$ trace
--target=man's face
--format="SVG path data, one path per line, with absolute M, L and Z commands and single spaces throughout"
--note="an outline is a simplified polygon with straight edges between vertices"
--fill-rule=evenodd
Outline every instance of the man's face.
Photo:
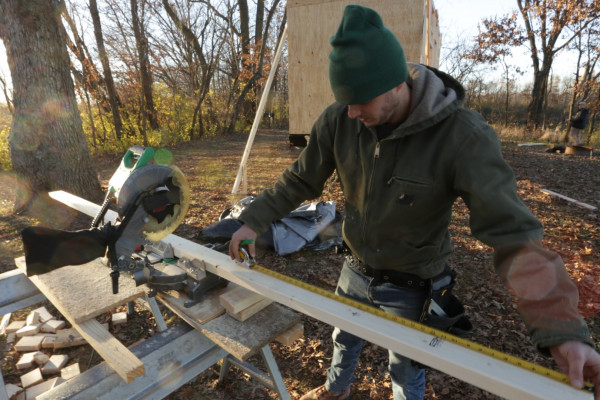
M 348 116 L 351 118 L 357 118 L 367 126 L 370 127 L 378 126 L 387 123 L 391 123 L 398 122 L 406 117 L 405 112 L 405 107 L 403 107 L 408 100 L 404 94 L 405 84 L 402 84 L 364 103 L 348 105 Z

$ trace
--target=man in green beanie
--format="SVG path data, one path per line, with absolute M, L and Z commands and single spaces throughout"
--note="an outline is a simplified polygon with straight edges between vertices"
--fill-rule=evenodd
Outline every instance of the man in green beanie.
M 303 202 L 319 196 L 328 178 L 337 170 L 345 198 L 344 240 L 349 250 L 339 278 L 336 293 L 380 308 L 392 314 L 426 323 L 432 322 L 429 305 L 437 283 L 452 277 L 446 264 L 452 252 L 448 228 L 454 201 L 460 196 L 469 208 L 471 233 L 479 240 L 494 248 L 495 270 L 517 299 L 517 304 L 535 345 L 542 353 L 553 356 L 557 363 L 569 375 L 572 386 L 581 387 L 585 377 L 600 388 L 600 356 L 594 349 L 587 326 L 577 311 L 578 294 L 559 255 L 542 247 L 543 227 L 518 197 L 514 174 L 503 158 L 496 134 L 479 114 L 461 107 L 465 91 L 458 82 L 446 74 L 426 66 L 406 63 L 402 47 L 374 10 L 352 4 L 346 7 L 338 30 L 330 40 L 330 81 L 336 102 L 327 108 L 314 124 L 308 145 L 293 164 L 284 171 L 274 188 L 265 190 L 246 208 L 239 218 L 243 225 L 231 238 L 230 257 L 239 259 L 239 243 L 266 231 L 271 223 L 286 216 Z M 348 399 L 363 340 L 336 327 L 333 332 L 334 352 L 325 384 L 307 393 L 300 399 Z M 400 354 L 389 352 L 389 369 L 395 399 L 423 399 L 425 391 L 425 373 L 421 367 Z M 252 256 L 256 252 L 252 243 L 248 249 Z M 456 326 L 450 325 L 445 328 L 453 332 Z

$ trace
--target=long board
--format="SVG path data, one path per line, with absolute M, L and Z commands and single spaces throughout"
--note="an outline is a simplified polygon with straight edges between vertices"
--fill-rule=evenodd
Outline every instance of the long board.
M 351 306 L 333 300 L 273 277 L 245 267 L 231 260 L 229 256 L 175 235 L 169 235 L 162 241 L 173 246 L 176 257 L 200 260 L 205 263 L 207 270 L 241 286 L 245 287 L 273 300 L 314 318 L 347 331 L 378 345 L 396 352 L 490 392 L 508 399 L 523 400 L 531 399 L 542 400 L 582 399 L 591 400 L 594 396 L 586 391 L 574 389 L 569 385 L 509 363 L 424 332 L 408 327 Z M 89 216 L 95 216 L 100 206 L 63 191 L 49 193 L 52 198 Z M 114 220 L 116 213 L 107 213 L 106 220 Z

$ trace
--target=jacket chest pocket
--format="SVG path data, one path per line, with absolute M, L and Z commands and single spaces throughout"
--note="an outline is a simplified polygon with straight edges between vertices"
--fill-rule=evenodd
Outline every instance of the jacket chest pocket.
M 409 207 L 427 205 L 432 199 L 433 191 L 432 182 L 428 182 L 424 180 L 416 180 L 397 176 L 393 176 L 387 181 L 392 196 L 394 196 L 394 204 Z

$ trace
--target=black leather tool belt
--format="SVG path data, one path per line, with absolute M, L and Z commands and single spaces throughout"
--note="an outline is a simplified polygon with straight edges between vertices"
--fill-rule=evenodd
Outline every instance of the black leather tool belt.
M 430 279 L 423 279 L 415 275 L 403 273 L 393 270 L 386 270 L 376 269 L 362 262 L 352 255 L 348 255 L 347 258 L 348 265 L 355 270 L 360 272 L 364 275 L 375 279 L 381 281 L 389 282 L 399 287 L 426 291 L 429 290 Z

